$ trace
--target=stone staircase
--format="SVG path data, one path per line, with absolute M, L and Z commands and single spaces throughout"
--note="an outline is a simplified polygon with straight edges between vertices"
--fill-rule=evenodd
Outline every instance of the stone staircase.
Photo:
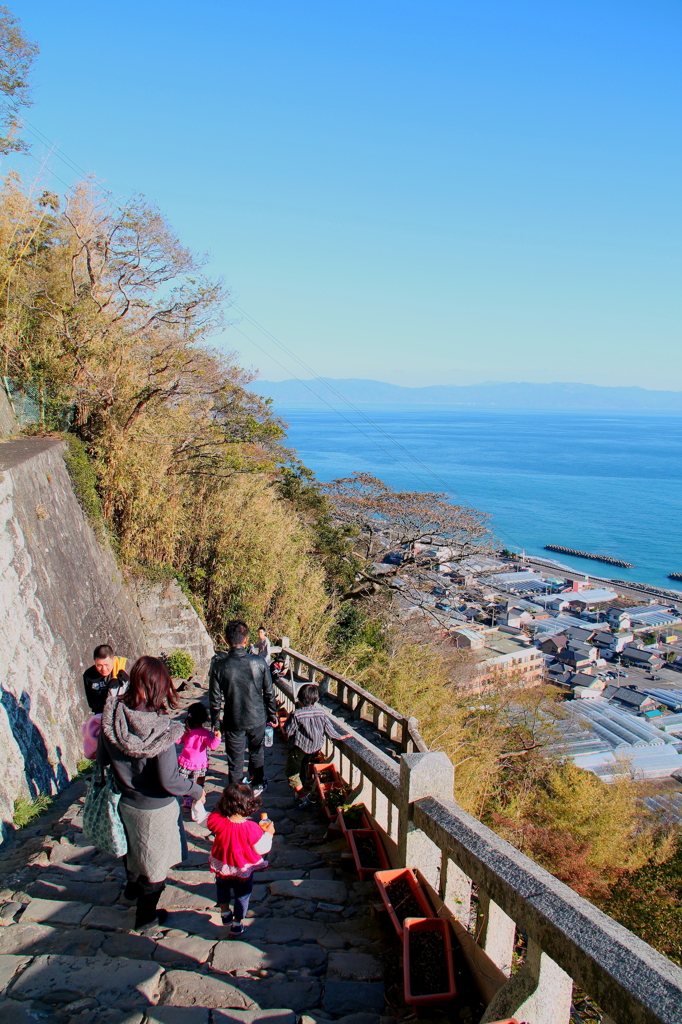
M 342 837 L 329 832 L 319 808 L 297 810 L 284 774 L 285 746 L 278 737 L 266 755 L 267 791 L 262 802 L 277 828 L 269 869 L 258 874 L 243 938 L 230 938 L 214 904 L 215 889 L 206 864 L 210 841 L 206 828 L 186 820 L 190 851 L 189 860 L 172 873 L 160 905 L 170 912 L 166 923 L 151 936 L 131 932 L 135 912 L 119 901 L 126 874 L 121 863 L 89 846 L 81 833 L 83 784 L 76 784 L 80 796 L 61 813 L 23 831 L 0 863 L 0 1017 L 4 1024 L 34 1024 L 43 1020 L 75 1024 L 289 1024 L 339 1020 L 344 1024 L 392 1024 L 392 1018 L 412 1013 L 401 1001 L 398 940 L 375 915 L 376 890 L 373 882 L 359 882 Z M 215 752 L 207 778 L 208 806 L 214 804 L 226 781 L 224 753 Z M 183 695 L 185 704 L 205 694 L 190 688 Z M 393 1005 L 385 1017 L 387 993 Z

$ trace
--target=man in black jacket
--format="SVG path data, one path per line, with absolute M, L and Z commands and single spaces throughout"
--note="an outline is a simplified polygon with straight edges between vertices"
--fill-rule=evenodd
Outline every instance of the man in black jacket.
M 245 745 L 249 750 L 249 771 L 255 793 L 261 793 L 268 786 L 264 776 L 264 741 L 266 724 L 277 725 L 276 706 L 270 673 L 264 658 L 246 651 L 249 630 L 244 622 L 236 620 L 229 623 L 226 630 L 226 639 L 230 649 L 227 654 L 219 653 L 213 658 L 209 674 L 209 696 L 212 728 L 215 734 L 222 731 L 224 736 L 230 783 L 242 781 Z
M 126 691 L 130 676 L 125 672 L 126 658 L 115 656 L 112 647 L 106 644 L 100 644 L 95 649 L 93 653 L 94 664 L 83 673 L 83 681 L 86 699 L 93 714 L 101 714 L 109 691 L 113 690 L 121 696 Z

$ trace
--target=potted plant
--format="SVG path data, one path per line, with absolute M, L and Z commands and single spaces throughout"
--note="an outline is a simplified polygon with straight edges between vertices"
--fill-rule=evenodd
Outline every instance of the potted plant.
M 371 828 L 370 821 L 363 803 L 342 804 L 338 809 L 338 826 L 347 838 L 348 831 L 361 829 L 365 830 Z
M 318 786 L 322 799 L 322 806 L 324 811 L 330 822 L 336 822 L 338 815 L 338 808 L 347 803 L 349 795 L 349 790 L 343 782 L 322 783 Z
M 409 917 L 435 917 L 427 897 L 422 888 L 414 871 L 409 868 L 375 872 L 374 878 L 383 901 L 398 935 L 402 938 L 403 934 L 403 921 Z
M 406 918 L 404 922 L 403 941 L 405 1002 L 416 1007 L 446 1002 L 454 998 L 456 994 L 450 928 L 447 921 L 439 918 Z
M 373 829 L 350 830 L 345 834 L 353 856 L 360 880 L 371 879 L 377 870 L 388 869 L 390 865 L 382 843 L 378 835 Z

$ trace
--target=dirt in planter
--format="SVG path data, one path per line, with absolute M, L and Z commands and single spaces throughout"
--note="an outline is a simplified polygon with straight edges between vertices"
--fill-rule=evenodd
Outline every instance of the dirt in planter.
M 410 982 L 412 994 L 418 996 L 431 995 L 448 991 L 449 980 L 444 939 L 440 931 L 409 931 L 410 965 Z
M 343 820 L 347 829 L 354 830 L 364 826 L 362 820 L 365 813 L 364 809 L 356 812 L 348 811 L 342 813 Z
M 359 836 L 355 835 L 354 839 L 360 863 L 363 868 L 381 868 L 381 862 L 375 841 L 370 836 Z
M 386 891 L 397 918 L 401 924 L 408 917 L 425 917 L 425 912 L 415 897 L 407 880 L 399 878 L 390 882 L 386 887 Z
M 336 782 L 336 777 L 334 773 L 331 769 L 327 769 L 318 774 L 319 782 L 324 784 Z

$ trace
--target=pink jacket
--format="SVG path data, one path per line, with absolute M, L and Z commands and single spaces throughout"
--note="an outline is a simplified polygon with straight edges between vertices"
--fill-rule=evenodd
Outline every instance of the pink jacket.
M 89 759 L 93 759 L 96 757 L 99 734 L 101 730 L 101 723 L 102 715 L 98 713 L 81 726 L 82 731 L 84 756 Z
M 212 732 L 205 728 L 201 727 L 186 732 L 183 738 L 183 748 L 178 758 L 178 763 L 188 770 L 197 771 L 207 768 L 208 764 L 207 750 L 213 750 L 217 748 L 220 742 L 220 736 L 214 736 Z

